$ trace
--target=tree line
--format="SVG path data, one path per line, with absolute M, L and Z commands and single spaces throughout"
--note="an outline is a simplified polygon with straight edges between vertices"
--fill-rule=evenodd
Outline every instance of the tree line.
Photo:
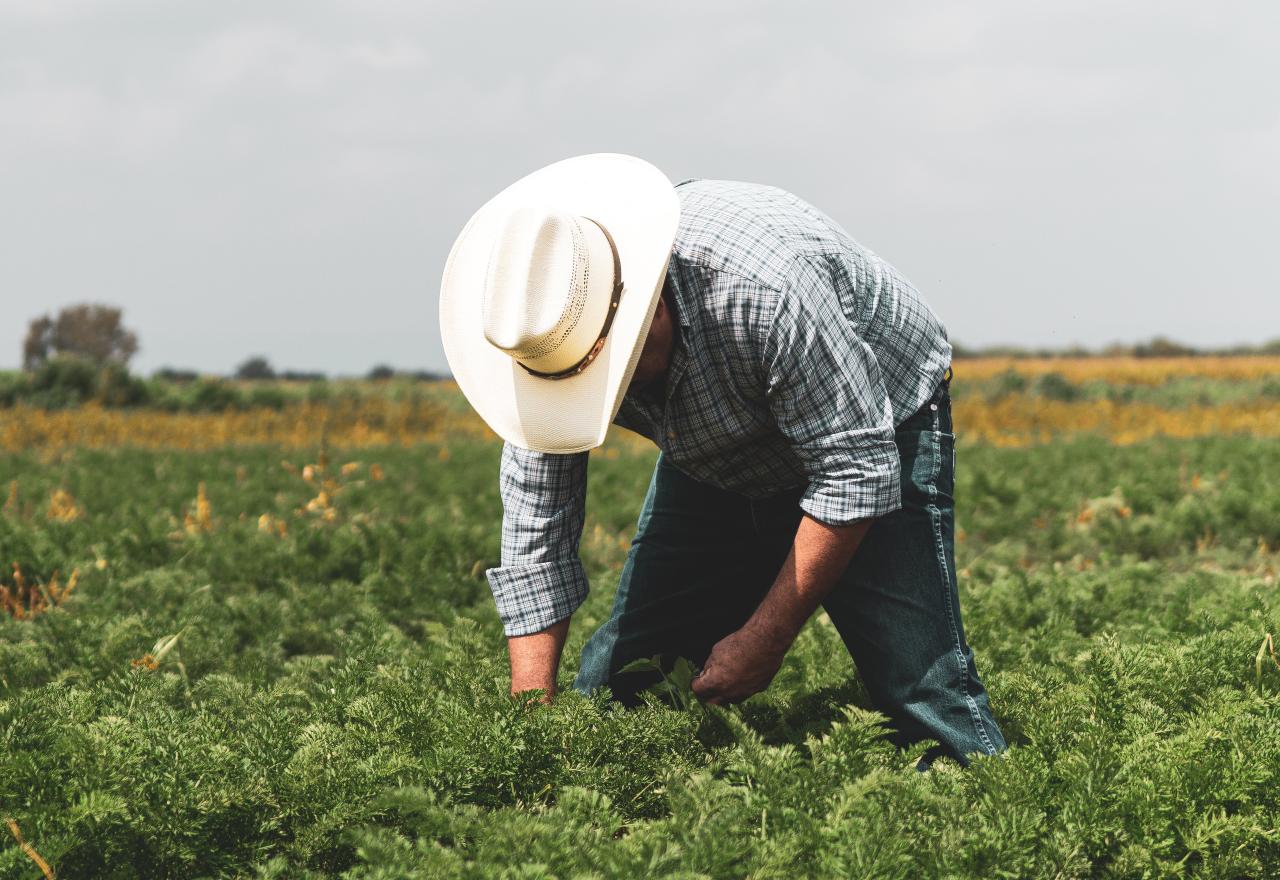
M 23 346 L 22 362 L 24 371 L 33 372 L 45 367 L 50 361 L 63 358 L 77 358 L 99 368 L 111 366 L 126 367 L 139 348 L 137 334 L 124 326 L 122 309 L 101 304 L 78 304 L 61 309 L 56 316 L 44 315 L 31 320 Z M 329 378 L 325 372 L 292 370 L 276 371 L 264 355 L 253 355 L 237 366 L 230 376 L 238 380 L 324 381 Z M 372 380 L 383 380 L 401 377 L 430 381 L 449 377 L 443 373 L 421 370 L 413 371 L 399 370 L 384 363 L 373 367 L 364 378 Z M 198 371 L 171 367 L 162 367 L 153 374 L 156 378 L 179 382 L 192 381 L 200 377 Z
M 154 406 L 174 410 L 220 410 L 258 406 L 282 406 L 293 400 L 322 398 L 331 394 L 328 375 L 319 371 L 276 370 L 264 355 L 251 355 L 226 376 L 202 374 L 195 370 L 165 366 L 153 372 L 149 379 L 133 374 L 128 366 L 140 348 L 137 333 L 126 327 L 121 308 L 97 303 L 81 303 L 33 319 L 23 340 L 21 372 L 0 372 L 0 407 L 22 402 L 48 408 L 60 408 L 90 402 L 116 407 Z M 372 381 L 433 381 L 449 378 L 446 374 L 422 370 L 401 370 L 379 363 L 361 378 Z
M 164 366 L 145 379 L 130 372 L 129 364 L 140 348 L 137 334 L 125 326 L 121 308 L 97 303 L 84 303 L 65 307 L 55 315 L 44 314 L 31 321 L 23 343 L 21 372 L 0 372 L 0 407 L 22 402 L 50 408 L 72 406 L 93 400 L 107 406 L 154 406 L 169 409 L 217 410 L 255 406 L 281 406 L 292 400 L 321 398 L 331 394 L 328 375 L 319 371 L 277 370 L 264 355 L 256 354 L 245 359 L 227 376 L 203 375 L 194 370 Z M 1008 346 L 969 347 L 957 342 L 953 346 L 955 357 L 1061 358 L 1066 357 L 1170 357 L 1280 355 L 1280 338 L 1258 345 L 1211 349 L 1198 348 L 1159 336 L 1147 342 L 1128 345 L 1116 344 L 1096 349 L 1077 347 L 1057 349 Z M 371 381 L 432 381 L 449 378 L 446 374 L 422 370 L 408 371 L 379 363 L 361 378 Z

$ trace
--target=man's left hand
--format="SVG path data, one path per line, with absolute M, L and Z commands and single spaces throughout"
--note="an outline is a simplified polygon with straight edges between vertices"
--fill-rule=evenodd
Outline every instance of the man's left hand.
M 713 648 L 701 673 L 693 679 L 691 687 L 698 700 L 713 705 L 725 705 L 741 701 L 766 689 L 780 668 L 790 641 L 763 631 L 749 624 L 720 640 Z

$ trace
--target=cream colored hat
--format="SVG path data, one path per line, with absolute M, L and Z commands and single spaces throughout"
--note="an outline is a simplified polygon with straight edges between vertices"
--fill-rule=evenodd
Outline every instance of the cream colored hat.
M 679 203 L 672 184 L 657 168 L 635 157 L 617 154 L 594 154 L 563 160 L 526 176 L 492 198 L 472 216 L 453 245 L 444 270 L 440 301 L 440 324 L 445 353 L 454 376 L 471 405 L 500 437 L 518 446 L 544 452 L 573 453 L 601 445 L 638 361 L 663 285 L 679 216 Z

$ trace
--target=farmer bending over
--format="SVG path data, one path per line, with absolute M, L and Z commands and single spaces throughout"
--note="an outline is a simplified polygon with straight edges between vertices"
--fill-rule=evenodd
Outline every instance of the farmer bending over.
M 742 700 L 767 688 L 804 623 L 821 604 L 842 637 L 876 707 L 893 720 L 897 744 L 936 739 L 935 755 L 993 754 L 1005 747 L 962 629 L 953 555 L 954 450 L 949 395 L 951 349 L 944 327 L 911 283 L 817 209 L 782 189 L 737 182 L 693 179 L 674 186 L 654 167 L 634 157 L 599 153 L 558 162 L 517 181 L 478 210 L 455 242 L 444 272 L 440 309 L 445 352 L 459 385 L 479 414 L 504 440 L 499 483 L 504 507 L 501 566 L 486 571 L 509 642 L 512 692 L 540 689 L 551 695 L 571 617 L 589 590 L 577 550 L 584 520 L 588 457 L 613 422 L 646 436 L 661 449 L 610 614 L 584 648 L 574 688 L 586 692 L 605 685 L 625 704 L 653 682 L 653 673 L 619 673 L 628 662 L 660 653 L 667 663 L 682 656 L 703 667 L 692 686 L 699 699 L 716 705 Z

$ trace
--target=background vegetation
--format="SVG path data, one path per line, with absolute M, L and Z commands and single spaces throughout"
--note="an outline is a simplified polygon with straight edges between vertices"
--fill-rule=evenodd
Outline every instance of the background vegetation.
M 447 381 L 447 375 L 425 370 L 399 370 L 387 364 L 375 364 L 361 381 L 351 376 L 331 381 L 325 372 L 275 368 L 263 354 L 248 356 L 226 377 L 183 368 L 161 367 L 149 379 L 129 372 L 129 363 L 140 347 L 137 334 L 125 327 L 122 309 L 99 303 L 79 303 L 31 320 L 23 347 L 21 371 L 0 371 L 0 408 L 21 405 L 45 410 L 69 408 L 91 403 L 110 408 L 147 408 L 170 412 L 221 412 L 261 408 L 281 409 L 300 402 L 323 402 L 335 397 L 412 397 L 414 383 Z M 990 401 L 1016 395 L 1069 403 L 1087 400 L 1152 403 L 1160 406 L 1209 405 L 1259 399 L 1280 400 L 1280 338 L 1261 344 L 1208 350 L 1158 337 L 1147 342 L 1090 349 L 1037 350 L 1008 346 L 974 348 L 955 342 L 955 357 L 975 374 L 966 383 L 971 391 Z

